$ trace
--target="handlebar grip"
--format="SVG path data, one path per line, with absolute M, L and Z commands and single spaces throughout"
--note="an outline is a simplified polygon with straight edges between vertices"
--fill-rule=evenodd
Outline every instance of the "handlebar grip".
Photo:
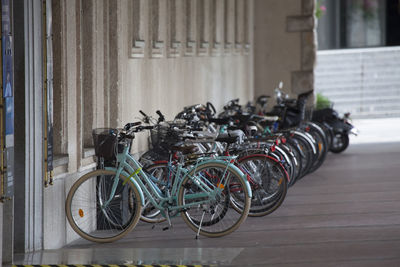
M 162 114 L 160 110 L 157 110 L 156 113 L 157 114 L 159 115 L 159 121 L 164 121 L 165 119 L 164 115 Z
M 148 117 L 147 114 L 146 114 L 141 110 L 138 111 L 145 117 Z
M 161 117 L 164 117 L 160 110 L 157 110 L 156 113 L 157 114 Z

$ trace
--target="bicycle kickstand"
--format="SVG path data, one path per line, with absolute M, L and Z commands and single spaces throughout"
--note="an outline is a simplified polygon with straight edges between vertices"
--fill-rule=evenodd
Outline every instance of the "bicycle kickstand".
M 172 224 L 169 216 L 169 212 L 168 209 L 165 209 L 165 212 L 166 218 L 168 222 L 168 226 L 163 228 L 163 231 L 167 230 L 171 228 L 172 228 Z
M 203 209 L 203 213 L 201 218 L 199 227 L 195 237 L 195 239 L 198 239 L 202 224 L 204 217 L 206 211 L 204 210 Z

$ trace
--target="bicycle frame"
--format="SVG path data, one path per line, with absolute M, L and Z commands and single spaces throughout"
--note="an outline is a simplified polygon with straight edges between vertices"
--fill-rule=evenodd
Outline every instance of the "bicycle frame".
M 188 177 L 195 182 L 202 192 L 191 194 L 189 196 L 194 199 L 199 198 L 205 198 L 205 200 L 179 206 L 176 204 L 178 191 L 181 186 L 183 181 L 191 172 L 195 172 L 198 167 L 211 162 L 214 163 L 221 163 L 227 166 L 222 177 L 225 177 L 226 171 L 230 168 L 235 170 L 239 173 L 242 173 L 231 161 L 228 162 L 222 159 L 206 159 L 198 160 L 195 166 L 188 170 L 184 169 L 181 164 L 178 165 L 175 174 L 174 172 L 175 178 L 171 190 L 167 196 L 163 195 L 161 191 L 148 175 L 142 169 L 142 165 L 129 154 L 129 146 L 126 146 L 123 152 L 117 155 L 117 162 L 119 163 L 117 168 L 107 167 L 104 169 L 116 172 L 116 177 L 119 177 L 121 174 L 131 180 L 138 190 L 141 197 L 141 203 L 143 207 L 145 197 L 158 209 L 163 212 L 167 207 L 169 211 L 182 210 L 189 208 L 189 207 L 207 203 L 211 200 L 216 198 L 216 195 L 222 192 L 226 185 L 228 179 L 224 179 L 224 183 L 220 182 L 221 186 L 216 187 L 206 180 L 200 178 L 202 177 L 192 176 Z M 105 204 L 106 205 L 110 202 L 114 195 L 118 184 L 118 179 L 115 179 L 112 188 L 110 197 Z M 240 178 L 245 182 L 249 197 L 251 197 L 251 188 L 244 174 Z M 227 159 L 232 160 L 232 157 L 223 157 Z

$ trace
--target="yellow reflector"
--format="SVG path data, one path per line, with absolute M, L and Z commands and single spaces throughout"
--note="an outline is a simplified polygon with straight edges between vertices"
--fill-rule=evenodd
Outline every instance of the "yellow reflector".
M 219 187 L 217 188 L 224 189 L 224 185 L 220 183 L 217 185 Z
M 79 209 L 79 215 L 80 217 L 84 217 L 84 213 L 82 209 Z
M 320 152 L 322 149 L 322 143 L 319 142 L 318 144 L 319 150 Z
M 283 179 L 282 177 L 279 181 L 278 185 L 280 186 L 283 181 Z

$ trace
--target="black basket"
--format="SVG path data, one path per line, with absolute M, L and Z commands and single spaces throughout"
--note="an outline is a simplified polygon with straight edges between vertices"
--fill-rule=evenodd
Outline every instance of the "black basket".
M 110 159 L 115 157 L 118 141 L 118 131 L 117 129 L 109 128 L 97 128 L 99 129 L 94 129 L 92 132 L 95 150 L 95 154 L 97 157 L 101 157 L 105 159 Z
M 176 131 L 173 130 L 174 124 L 168 123 L 163 123 L 165 124 L 160 124 L 155 126 L 151 131 L 150 139 L 152 147 L 153 148 L 167 147 L 181 141 L 181 139 L 179 135 Z

